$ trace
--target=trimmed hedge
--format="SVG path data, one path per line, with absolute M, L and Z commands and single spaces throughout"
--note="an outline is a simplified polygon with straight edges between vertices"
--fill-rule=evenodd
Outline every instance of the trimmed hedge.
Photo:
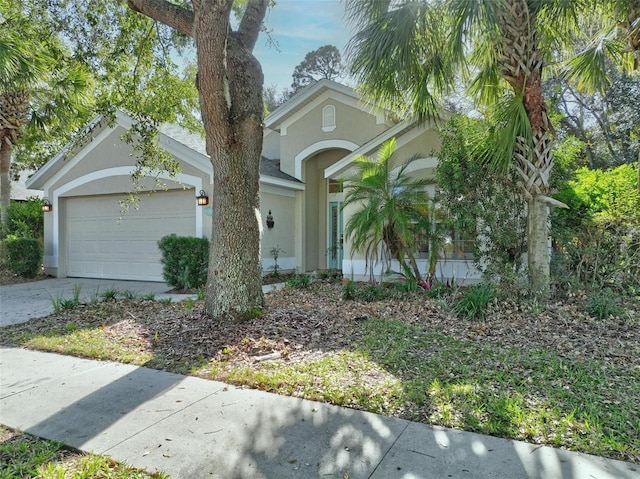
M 201 288 L 206 282 L 208 270 L 209 241 L 205 238 L 187 237 L 179 237 L 174 234 L 164 237 L 158 242 L 158 246 L 162 253 L 163 275 L 165 281 L 171 286 L 184 290 Z
M 43 251 L 38 240 L 31 238 L 11 238 L 4 241 L 4 250 L 6 253 L 6 265 L 13 273 L 26 278 L 34 278 L 38 273 L 42 264 Z

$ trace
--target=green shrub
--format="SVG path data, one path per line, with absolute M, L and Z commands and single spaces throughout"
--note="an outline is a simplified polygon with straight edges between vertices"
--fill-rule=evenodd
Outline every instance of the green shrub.
M 356 289 L 355 284 L 353 281 L 349 281 L 349 282 L 343 285 L 342 292 L 342 299 L 345 300 L 353 300 L 355 299 L 355 295 Z
M 6 234 L 21 237 L 38 239 L 42 238 L 44 234 L 44 230 L 42 206 L 42 201 L 40 198 L 32 197 L 25 201 L 12 201 L 7 211 L 7 221 Z
M 174 287 L 187 290 L 200 288 L 206 283 L 208 267 L 209 242 L 206 238 L 186 237 L 179 237 L 173 234 L 164 237 L 157 243 L 162 254 L 163 277 L 168 284 Z
M 296 274 L 288 279 L 286 283 L 287 286 L 299 289 L 303 289 L 308 287 L 310 283 L 310 276 L 306 274 Z
M 43 253 L 39 240 L 31 238 L 17 238 L 13 237 L 4 241 L 4 249 L 6 253 L 6 266 L 15 274 L 27 278 L 32 278 L 36 276 L 41 268 Z
M 454 302 L 453 308 L 456 314 L 463 316 L 468 319 L 484 319 L 487 313 L 489 304 L 495 299 L 496 293 L 492 285 L 488 283 L 480 283 L 480 284 L 468 287 L 464 291 L 461 296 L 457 298 Z
M 446 296 L 451 295 L 453 291 L 453 289 L 448 280 L 446 283 L 438 280 L 434 280 L 431 285 L 427 292 L 428 297 L 433 298 L 438 298 Z
M 623 312 L 619 298 L 614 292 L 608 289 L 601 289 L 590 295 L 584 306 L 585 311 L 597 319 L 601 320 L 621 315 Z
M 366 302 L 371 302 L 380 301 L 389 298 L 392 294 L 394 292 L 380 285 L 372 284 L 368 284 L 362 288 L 356 289 L 355 298 L 358 300 Z

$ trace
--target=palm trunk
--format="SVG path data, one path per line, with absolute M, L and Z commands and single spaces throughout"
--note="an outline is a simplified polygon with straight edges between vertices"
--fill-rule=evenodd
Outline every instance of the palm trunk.
M 531 127 L 532 138 L 530 142 L 523 138 L 517 138 L 514 154 L 515 166 L 521 178 L 524 193 L 528 200 L 528 270 L 530 291 L 538 297 L 547 298 L 550 290 L 549 252 L 548 247 L 549 223 L 548 206 L 544 200 L 549 190 L 549 181 L 553 163 L 550 121 L 547 114 L 547 107 L 543 98 L 541 84 L 544 58 L 538 44 L 537 20 L 535 14 L 530 10 L 526 0 L 507 0 L 501 20 L 503 47 L 502 75 L 512 87 L 516 95 L 520 95 Z
M 11 142 L 0 137 L 0 221 L 2 225 L 7 226 L 8 220 L 8 209 L 10 205 L 11 182 L 10 175 L 10 169 L 12 153 L 12 146 Z

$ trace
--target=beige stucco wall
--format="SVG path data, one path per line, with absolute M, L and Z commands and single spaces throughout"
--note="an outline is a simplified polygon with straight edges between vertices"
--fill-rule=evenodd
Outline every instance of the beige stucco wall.
M 334 99 L 326 98 L 310 110 L 299 115 L 295 115 L 283 123 L 282 129 L 283 133 L 280 137 L 280 157 L 282 170 L 295 177 L 295 159 L 299 154 L 313 145 L 327 141 L 347 141 L 356 145 L 360 146 L 386 130 L 388 126 L 384 124 L 378 124 L 375 115 L 360 110 L 353 106 L 340 101 L 341 94 Z M 322 108 L 328 105 L 333 105 L 336 110 L 336 128 L 332 131 L 322 131 Z M 353 99 L 342 98 L 353 103 Z M 332 148 L 329 144 L 326 148 Z
M 280 132 L 268 129 L 265 129 L 263 141 L 263 146 L 262 155 L 270 159 L 280 159 L 281 156 L 280 151 Z
M 262 234 L 261 251 L 263 270 L 265 274 L 270 272 L 274 263 L 273 256 L 271 252 L 272 248 L 280 248 L 278 263 L 282 270 L 295 270 L 296 266 L 295 256 L 296 252 L 295 239 L 296 235 L 295 218 L 295 193 L 282 191 L 278 192 L 274 187 L 263 186 L 260 194 Z M 267 214 L 271 209 L 274 220 L 274 227 L 270 230 L 266 225 Z

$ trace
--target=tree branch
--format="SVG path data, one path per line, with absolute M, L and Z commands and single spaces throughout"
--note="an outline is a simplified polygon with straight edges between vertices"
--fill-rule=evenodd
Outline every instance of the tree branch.
M 194 12 L 190 10 L 164 0 L 127 0 L 129 8 L 150 18 L 166 25 L 186 35 L 193 37 Z
M 240 24 L 236 34 L 239 40 L 248 51 L 252 51 L 258 38 L 268 5 L 268 0 L 249 0 L 244 13 Z

